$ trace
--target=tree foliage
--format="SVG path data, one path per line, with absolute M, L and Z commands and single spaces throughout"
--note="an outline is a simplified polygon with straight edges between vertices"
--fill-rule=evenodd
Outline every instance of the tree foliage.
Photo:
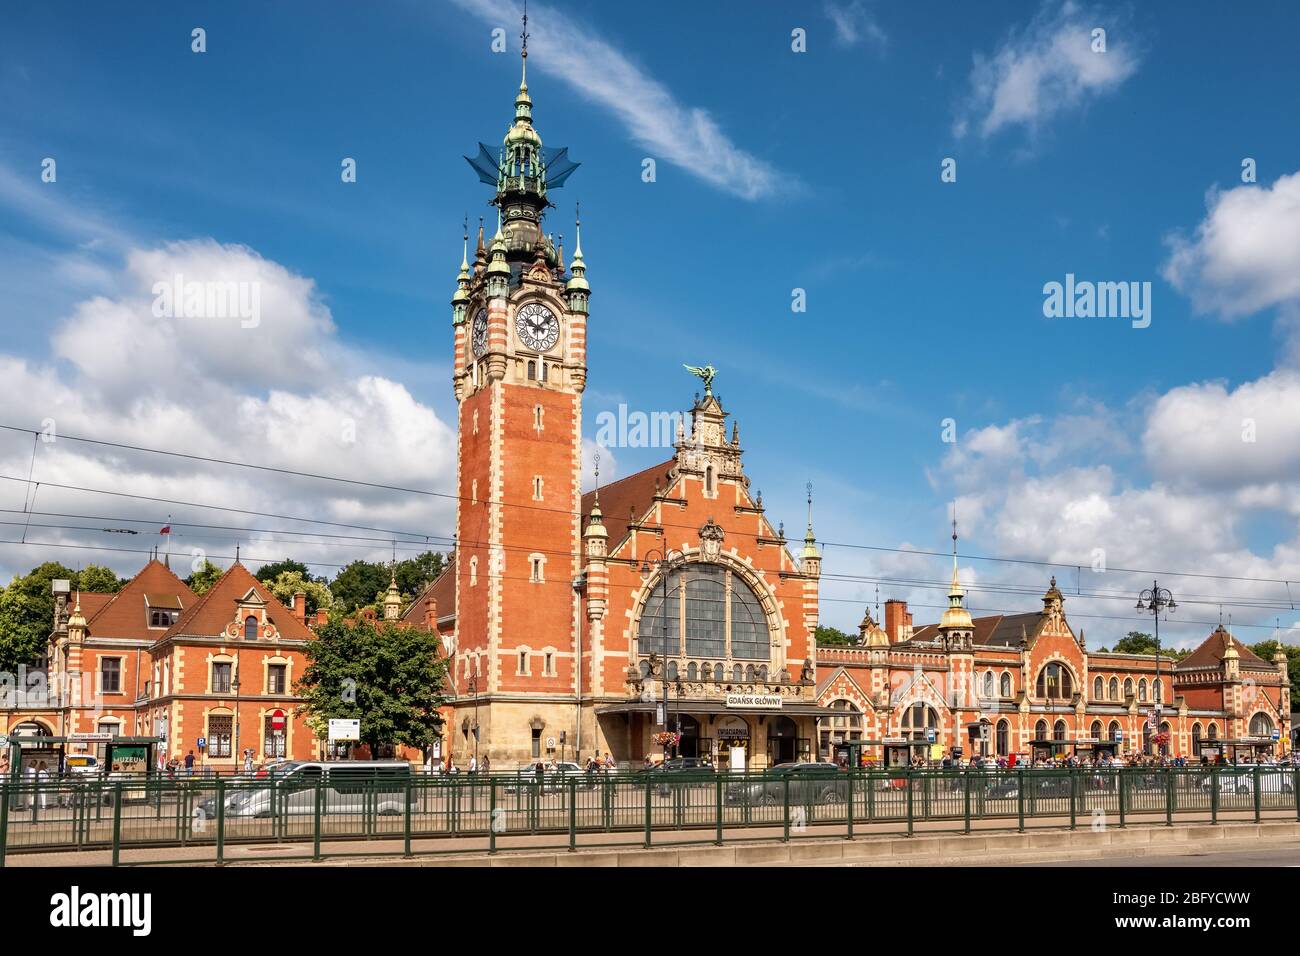
M 364 607 L 379 605 L 395 571 L 396 583 L 404 601 L 411 600 L 442 572 L 447 560 L 443 554 L 431 550 L 401 561 L 393 567 L 380 563 L 357 560 L 344 567 L 329 585 L 334 599 L 336 609 L 344 613 L 350 613 Z
M 815 641 L 818 646 L 843 646 L 855 644 L 857 639 L 834 627 L 823 625 L 818 625 L 815 630 Z
M 329 719 L 360 719 L 360 738 L 376 755 L 383 744 L 401 744 L 425 750 L 441 735 L 442 721 L 437 709 L 446 701 L 446 662 L 440 655 L 439 636 L 423 629 L 406 627 L 389 622 L 336 617 L 317 631 L 317 638 L 307 645 L 307 666 L 295 690 L 306 699 L 303 705 L 309 726 L 323 738 Z
M 187 586 L 197 595 L 201 595 L 211 588 L 224 573 L 220 567 L 205 559 L 203 567 L 193 573 L 184 580 Z
M 1287 667 L 1291 685 L 1291 696 L 1290 707 L 1292 711 L 1300 710 L 1300 647 L 1282 644 L 1275 640 L 1270 639 L 1249 646 L 1250 650 L 1262 659 L 1271 664 L 1273 656 L 1280 647 L 1287 657 Z
M 306 579 L 311 580 L 313 579 L 306 565 L 293 559 L 286 558 L 278 561 L 265 564 L 253 575 L 260 581 L 268 586 L 282 574 L 286 572 L 298 572 Z
M 320 609 L 329 610 L 333 603 L 333 597 L 329 587 L 325 584 L 308 576 L 297 570 L 285 570 L 268 582 L 264 582 L 275 597 L 287 607 L 292 608 L 295 594 L 303 591 L 306 596 L 306 610 L 309 615 Z
M 46 562 L 36 567 L 29 574 L 16 576 L 9 586 L 0 593 L 0 671 L 14 673 L 20 665 L 30 666 L 45 652 L 54 622 L 54 602 L 52 582 L 58 579 L 68 579 L 73 590 L 107 593 L 116 592 L 124 583 L 107 567 L 92 564 L 79 572 L 56 562 Z

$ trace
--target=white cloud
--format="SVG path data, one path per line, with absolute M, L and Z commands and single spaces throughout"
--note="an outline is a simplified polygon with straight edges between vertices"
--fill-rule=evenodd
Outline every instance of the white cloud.
M 1191 238 L 1175 233 L 1166 240 L 1171 252 L 1162 269 L 1162 276 L 1177 289 L 1190 297 L 1196 310 L 1232 320 L 1270 307 L 1300 304 L 1300 171 L 1280 177 L 1272 186 L 1242 185 L 1222 193 L 1212 189 L 1207 196 L 1208 212 Z
M 623 124 L 630 136 L 657 160 L 671 162 L 713 186 L 751 201 L 797 185 L 796 181 L 735 144 L 707 111 L 680 103 L 668 88 L 641 69 L 615 46 L 578 25 L 580 21 L 562 11 L 534 4 L 530 12 L 530 69 L 558 77 L 580 95 L 610 112 Z M 454 0 L 459 6 L 495 27 L 518 25 L 521 9 L 510 0 Z
M 1176 388 L 1161 396 L 1152 409 L 1142 443 L 1153 473 L 1179 486 L 1221 489 L 1275 486 L 1279 483 L 1300 487 L 1300 372 L 1281 369 L 1231 390 L 1222 382 L 1197 383 Z
M 1138 70 L 1136 45 L 1113 28 L 1115 19 L 1068 2 L 1058 5 L 1048 2 L 1028 25 L 1012 33 L 990 57 L 976 53 L 969 94 L 960 108 L 952 130 L 961 139 L 974 125 L 984 138 L 1008 127 L 1023 126 L 1032 133 L 1053 116 L 1081 107 L 1097 97 L 1113 91 Z M 1093 28 L 1106 29 L 1106 52 L 1093 52 Z
M 823 5 L 824 12 L 831 21 L 835 31 L 836 43 L 842 46 L 856 46 L 865 39 L 879 46 L 884 46 L 887 42 L 887 36 L 874 17 L 868 10 L 864 0 L 854 0 L 848 4 L 828 2 Z
M 51 360 L 45 363 L 0 353 L 0 372 L 6 383 L 6 423 L 36 428 L 51 418 L 58 433 L 447 493 L 454 487 L 455 437 L 452 429 L 365 355 L 337 340 L 332 319 L 313 282 L 245 247 L 204 240 L 130 249 L 111 283 L 119 291 L 82 300 L 51 336 Z M 385 558 L 391 549 L 383 540 L 334 546 L 245 530 L 209 531 L 181 528 L 183 522 L 314 531 L 313 525 L 62 490 L 53 485 L 67 484 L 439 536 L 452 534 L 454 500 L 247 470 L 61 440 L 36 445 L 35 480 L 42 482 L 34 510 L 115 519 L 101 521 L 33 516 L 32 523 L 125 526 L 130 517 L 178 525 L 171 545 L 183 555 L 195 546 L 212 555 L 229 555 L 240 541 L 247 560 L 293 556 L 305 561 L 343 564 L 356 557 Z M 173 318 L 154 315 L 153 283 L 179 273 L 189 281 L 257 282 L 261 291 L 261 320 L 255 327 L 243 328 L 238 318 Z M 128 574 L 143 562 L 142 556 L 0 544 L 0 567 L 8 576 L 49 558 L 75 565 L 98 560 Z M 155 534 L 121 536 L 56 528 L 30 528 L 28 541 L 148 548 L 160 541 Z M 0 436 L 0 474 L 25 478 L 33 461 L 30 435 Z M 29 490 L 23 482 L 0 481 L 0 508 L 20 509 Z M 11 524 L 0 537 L 13 540 L 22 530 Z M 445 551 L 446 541 L 432 541 L 426 546 Z

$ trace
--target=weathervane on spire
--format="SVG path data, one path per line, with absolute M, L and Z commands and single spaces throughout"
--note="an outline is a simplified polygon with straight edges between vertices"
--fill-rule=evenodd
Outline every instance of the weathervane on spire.
M 521 34 L 522 46 L 521 56 L 525 63 L 526 68 L 527 48 L 527 42 L 529 35 L 527 29 L 527 0 L 524 0 L 523 7 L 523 14 L 522 19 L 523 29 Z
M 599 473 L 600 455 L 598 451 L 594 455 L 594 480 L 595 484 L 594 493 L 597 505 L 599 501 Z
M 685 369 L 702 380 L 705 388 L 705 397 L 712 396 L 711 387 L 712 382 L 718 371 L 713 365 L 707 365 L 703 367 L 696 367 L 684 365 Z

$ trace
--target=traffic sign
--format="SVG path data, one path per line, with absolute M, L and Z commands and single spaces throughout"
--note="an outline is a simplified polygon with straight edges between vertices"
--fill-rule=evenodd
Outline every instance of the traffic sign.
M 284 730 L 286 721 L 284 711 L 280 709 L 275 709 L 271 715 L 271 725 L 274 732 L 281 732 Z
M 202 736 L 197 738 L 197 748 L 201 750 L 206 748 L 206 738 Z
M 328 723 L 328 738 L 332 741 L 358 741 L 360 737 L 360 719 L 330 719 Z
M 926 738 L 927 742 L 933 743 L 936 739 L 936 731 L 931 728 L 926 730 Z

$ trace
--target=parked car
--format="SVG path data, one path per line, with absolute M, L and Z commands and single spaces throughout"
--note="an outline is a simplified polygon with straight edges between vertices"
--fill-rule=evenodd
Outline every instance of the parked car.
M 1239 768 L 1235 769 L 1216 771 L 1207 775 L 1201 782 L 1203 792 L 1210 793 L 1217 782 L 1220 794 L 1253 795 L 1255 782 L 1255 770 L 1251 768 Z M 1293 794 L 1294 790 L 1292 772 L 1274 767 L 1263 767 L 1259 772 L 1261 794 L 1273 793 Z
M 371 812 L 383 815 L 396 815 L 404 812 L 407 792 L 406 786 L 411 780 L 410 764 L 403 761 L 288 761 L 277 765 L 250 785 L 234 788 L 225 798 L 226 817 L 266 817 L 278 815 L 314 814 L 317 784 L 323 784 L 322 811 L 329 814 Z M 198 804 L 205 816 L 215 816 L 215 797 Z
M 844 803 L 847 798 L 849 785 L 848 776 L 834 763 L 806 762 L 781 764 L 771 768 L 758 777 L 732 784 L 727 788 L 726 801 L 730 804 L 746 804 L 761 806 L 774 806 L 783 804 L 788 789 L 790 805 L 829 804 Z
M 593 789 L 596 785 L 596 773 L 589 774 L 576 762 L 566 761 L 557 763 L 553 769 L 537 761 L 522 765 L 516 770 L 516 778 L 505 783 L 505 792 L 513 793 L 531 786 L 540 788 L 542 793 L 554 793 L 566 787 L 569 779 L 576 779 L 578 789 Z
M 1070 777 L 1053 775 L 1049 776 L 1034 776 L 1032 771 L 1025 776 L 1026 788 L 1026 798 L 1042 799 L 1047 798 L 1070 797 L 1072 793 L 1072 781 Z M 1018 799 L 1020 795 L 1020 775 L 1014 775 L 1001 778 L 992 783 L 985 796 L 989 799 Z
M 684 758 L 680 756 L 641 771 L 642 773 L 652 775 L 655 779 L 654 791 L 661 796 L 667 796 L 671 791 L 670 785 L 674 777 L 698 778 L 702 775 L 715 773 L 715 770 L 711 763 L 701 758 Z

